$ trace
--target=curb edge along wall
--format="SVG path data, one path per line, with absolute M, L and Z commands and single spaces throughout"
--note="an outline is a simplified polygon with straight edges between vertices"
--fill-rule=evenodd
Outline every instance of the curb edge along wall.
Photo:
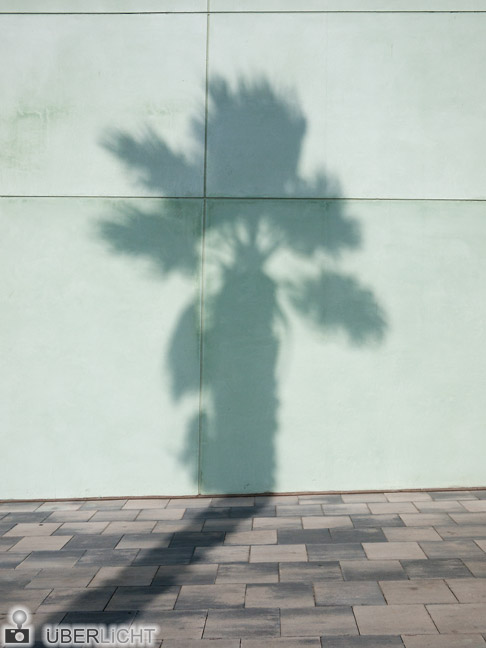
M 290 4 L 278 13 L 214 13 L 208 22 L 203 7 L 193 4 L 186 14 L 21 14 L 0 14 L 2 107 L 0 165 L 2 403 L 3 468 L 1 498 L 65 497 L 478 486 L 484 485 L 485 409 L 481 391 L 486 365 L 484 338 L 486 265 L 484 80 L 486 13 L 366 12 L 292 13 Z M 203 366 L 200 372 L 201 296 L 203 300 Z

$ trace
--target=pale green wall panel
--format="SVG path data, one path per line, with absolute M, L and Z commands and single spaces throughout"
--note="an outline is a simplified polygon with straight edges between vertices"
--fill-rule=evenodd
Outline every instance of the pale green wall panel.
M 205 15 L 0 15 L 2 119 L 0 123 L 0 195 L 68 195 L 131 196 L 135 195 L 194 196 L 201 195 L 203 182 L 203 140 L 194 136 L 194 130 L 201 131 L 190 119 L 195 115 L 204 117 L 204 89 L 206 34 Z M 181 163 L 186 162 L 183 173 L 176 165 L 165 173 L 164 192 L 154 178 L 161 174 L 159 168 L 141 169 L 138 149 L 132 141 L 117 141 L 117 134 L 128 132 L 139 141 L 151 143 L 153 155 L 176 149 Z M 113 146 L 122 146 L 133 162 L 132 168 L 127 169 L 113 162 Z M 165 149 L 157 146 L 157 136 L 163 136 Z
M 2 370 L 1 374 L 2 498 L 67 497 L 197 493 L 195 470 L 197 446 L 187 447 L 187 435 L 199 402 L 199 247 L 202 206 L 201 201 L 65 199 L 4 199 L 0 201 L 1 339 Z M 180 317 L 190 308 L 181 328 Z
M 486 366 L 484 338 L 486 275 L 486 210 L 482 202 L 233 200 L 210 201 L 206 259 L 203 446 L 203 492 L 230 492 L 405 488 L 469 486 L 484 484 L 484 457 L 486 453 L 486 407 L 482 393 Z
M 447 199 L 486 198 L 486 174 L 482 155 L 486 145 L 486 124 L 483 107 L 486 101 L 486 76 L 482 65 L 486 57 L 486 13 L 391 13 L 283 14 L 215 14 L 210 20 L 208 167 L 208 191 L 211 196 L 270 197 L 297 196 L 317 197 Z M 270 175 L 271 162 L 287 157 L 288 178 Z M 272 143 L 278 148 L 265 151 L 262 143 L 269 128 L 282 137 Z M 265 84 L 271 83 L 273 98 L 265 99 Z M 240 158 L 242 148 L 251 169 L 246 168 Z M 249 146 L 256 141 L 260 148 L 250 153 Z M 277 96 L 281 107 L 268 105 Z M 272 125 L 272 109 L 280 127 Z

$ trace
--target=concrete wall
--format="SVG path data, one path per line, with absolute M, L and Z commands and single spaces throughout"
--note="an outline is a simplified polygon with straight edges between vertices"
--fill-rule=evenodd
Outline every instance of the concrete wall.
M 102 0 L 0 0 L 0 239 L 2 484 L 0 498 L 63 497 L 476 486 L 486 485 L 485 321 L 486 255 L 486 119 L 486 4 L 478 0 L 359 0 L 211 0 L 210 14 L 205 0 Z

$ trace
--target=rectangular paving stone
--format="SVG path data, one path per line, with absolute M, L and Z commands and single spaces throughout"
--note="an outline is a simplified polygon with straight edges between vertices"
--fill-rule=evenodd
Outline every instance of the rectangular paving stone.
M 37 568 L 41 569 L 54 568 L 68 568 L 74 566 L 84 556 L 84 552 L 76 550 L 77 551 L 35 551 L 26 556 L 24 553 L 24 559 L 18 564 L 17 569 L 33 569 Z
M 404 635 L 403 640 L 406 648 L 485 648 L 486 643 L 482 637 L 478 634 L 474 635 L 470 634 L 461 636 L 457 635 L 444 635 L 436 636 L 430 635 L 426 636 L 422 635 L 410 636 Z
M 321 640 L 317 637 L 315 638 L 291 638 L 267 639 L 264 644 L 265 648 L 321 648 Z M 243 639 L 241 643 L 241 648 L 262 648 L 261 640 L 247 640 Z
M 363 503 L 356 503 L 346 504 L 335 504 L 329 505 L 323 504 L 322 507 L 325 515 L 332 516 L 349 515 L 370 514 L 370 509 L 367 504 Z
M 431 501 L 432 499 L 429 493 L 424 492 L 420 492 L 385 492 L 384 494 L 386 498 L 389 502 L 416 502 Z
M 95 522 L 90 521 L 86 522 L 68 522 L 64 523 L 56 530 L 55 535 L 72 535 L 87 534 L 92 535 L 99 534 L 108 526 L 108 522 Z
M 163 648 L 240 648 L 240 641 L 238 640 L 188 640 L 168 639 L 163 642 Z
M 283 563 L 279 566 L 280 578 L 280 582 L 299 582 L 342 581 L 343 578 L 339 562 L 336 561 L 332 562 L 323 561 L 325 562 L 309 562 Z
M 308 583 L 303 583 L 291 582 L 293 583 L 259 584 L 249 584 L 246 589 L 245 608 L 264 608 L 277 607 L 281 609 L 286 608 L 313 608 L 315 605 L 312 585 Z
M 143 587 L 132 586 L 128 587 L 118 587 L 106 607 L 106 611 L 124 610 L 128 610 L 132 611 L 150 609 L 173 609 L 175 603 L 180 590 L 179 586 L 165 587 Z
M 249 531 L 235 531 L 227 532 L 225 536 L 224 543 L 226 545 L 258 545 L 277 544 L 277 530 L 251 530 Z
M 383 528 L 383 532 L 387 540 L 391 542 L 416 541 L 440 541 L 443 539 L 433 527 L 409 527 L 403 528 Z
M 214 532 L 178 532 L 174 534 L 171 543 L 171 547 L 184 546 L 216 546 L 222 544 L 225 536 L 224 532 L 212 531 Z M 160 534 L 154 534 L 156 538 Z
M 424 580 L 402 581 L 384 581 L 379 583 L 385 596 L 387 603 L 391 605 L 414 604 L 443 603 L 455 603 L 457 602 L 454 596 L 443 580 L 435 579 Z
M 264 637 L 276 637 L 280 636 L 280 632 L 279 613 L 278 609 L 248 609 L 217 610 L 209 610 L 206 625 L 204 631 L 204 638 L 208 639 L 223 638 L 238 638 L 253 637 L 260 640 Z
M 0 568 L 0 588 L 21 588 L 29 584 L 32 580 L 41 570 L 35 569 L 27 570 L 29 569 L 18 570 L 14 568 Z
M 213 508 L 207 507 L 205 508 L 188 508 L 184 509 L 183 515 L 182 519 L 191 519 L 195 518 L 199 520 L 211 519 L 228 518 L 230 515 L 230 508 Z M 182 509 L 173 508 L 172 510 L 176 511 Z
M 402 527 L 406 525 L 398 514 L 381 514 L 379 515 L 354 515 L 350 517 L 355 528 L 380 527 Z
M 82 611 L 102 611 L 105 607 L 114 592 L 115 588 L 100 588 L 56 588 L 52 590 L 39 607 L 38 611 L 43 613 L 48 612 L 52 609 L 57 610 L 64 610 L 67 612 L 71 610 Z
M 0 590 L 0 613 L 8 614 L 12 608 L 19 607 L 27 607 L 31 612 L 36 611 L 49 594 L 51 590 L 50 588 L 39 590 L 27 590 L 17 587 L 8 587 L 10 588 Z
M 253 507 L 255 503 L 254 497 L 218 497 L 212 499 L 211 504 L 212 507 Z
M 278 517 L 309 516 L 323 516 L 323 510 L 320 504 L 299 504 L 297 505 L 277 505 L 276 509 L 276 513 Z
M 302 523 L 301 518 L 297 517 L 286 518 L 280 517 L 266 517 L 260 518 L 258 517 L 253 519 L 253 529 L 302 529 Z
M 39 508 L 42 502 L 38 501 L 39 502 L 0 502 L 0 513 L 19 512 L 32 512 Z
M 0 537 L 0 552 L 3 552 L 8 550 L 18 542 L 19 542 L 20 538 L 16 537 L 12 537 L 8 538 Z
M 172 585 L 193 584 L 214 584 L 218 570 L 218 564 L 190 564 L 188 565 L 166 565 L 158 567 L 156 574 L 153 581 L 152 586 Z M 225 567 L 223 564 L 221 567 Z
M 121 536 L 105 536 L 98 534 L 93 535 L 87 534 L 83 534 L 81 535 L 74 535 L 63 548 L 63 550 L 82 549 L 112 549 L 117 545 L 121 538 Z
M 70 568 L 46 569 L 39 570 L 37 574 L 26 587 L 29 589 L 50 589 L 59 587 L 76 588 L 86 587 L 93 578 L 98 570 L 98 567 L 88 567 L 86 568 L 76 567 Z
M 356 494 L 343 494 L 342 499 L 344 503 L 368 503 L 387 502 L 387 500 L 384 493 L 360 493 Z
M 361 544 L 357 543 L 332 543 L 327 544 L 309 544 L 307 547 L 308 561 L 324 561 L 347 560 L 358 560 L 366 557 Z
M 476 499 L 475 495 L 470 491 L 455 490 L 457 491 L 433 491 L 429 492 L 433 500 L 463 500 Z
M 182 509 L 180 508 L 187 509 L 191 508 L 194 509 L 205 509 L 210 507 L 211 503 L 211 498 L 174 498 L 169 500 L 167 507 Z
M 353 609 L 360 634 L 364 635 L 389 634 L 393 635 L 408 634 L 437 634 L 437 630 L 423 605 L 387 605 L 385 606 L 355 606 Z
M 451 513 L 450 517 L 453 521 L 459 525 L 486 525 L 486 513 Z
M 127 626 L 131 626 L 138 612 L 134 611 L 122 610 L 124 611 L 90 611 L 68 612 L 61 621 L 64 623 L 86 625 L 101 624 L 108 625 L 113 624 Z M 54 615 L 52 612 L 47 618 L 47 615 L 42 615 L 42 617 L 51 619 Z
M 10 525 L 21 523 L 37 523 L 45 521 L 56 521 L 47 519 L 53 514 L 48 511 L 43 511 L 39 512 L 35 511 L 33 512 L 13 512 L 0 514 L 2 528 L 3 525 L 12 524 Z M 467 514 L 470 515 L 480 515 L 478 514 Z
M 136 510 L 138 511 L 144 509 L 163 509 L 167 506 L 169 502 L 169 498 L 151 498 L 153 499 L 145 498 L 139 499 L 130 499 L 124 504 L 123 509 L 126 510 Z
M 397 560 L 408 559 L 413 560 L 426 559 L 426 556 L 417 542 L 389 542 L 385 543 L 363 543 L 363 547 L 369 560 L 384 560 L 388 559 L 392 560 L 397 559 Z M 437 543 L 429 543 L 433 544 Z
M 302 525 L 304 529 L 328 529 L 342 527 L 352 527 L 353 525 L 349 516 L 345 515 L 339 516 L 309 517 L 302 517 Z
M 192 558 L 193 562 L 217 563 L 240 562 L 248 562 L 250 551 L 250 547 L 246 546 L 227 546 L 225 547 L 196 547 Z
M 137 517 L 137 521 L 147 521 L 154 520 L 152 521 L 173 520 L 181 520 L 183 517 L 186 509 L 170 508 L 172 509 L 145 509 L 140 511 Z M 154 531 L 157 531 L 157 524 L 155 528 L 154 526 Z
M 426 561 L 421 560 L 415 561 L 402 560 L 402 566 L 410 579 L 433 578 L 437 578 L 441 579 L 452 578 L 470 577 L 471 573 L 466 567 L 463 561 L 459 559 L 430 559 Z
M 407 579 L 407 575 L 398 560 L 374 561 L 364 560 L 352 561 L 344 560 L 340 562 L 345 581 L 346 580 L 388 580 Z
M 302 495 L 298 496 L 298 501 L 301 503 L 330 504 L 338 504 L 343 503 L 343 497 L 339 494 L 311 494 L 307 495 Z
M 267 562 L 290 562 L 307 561 L 307 555 L 306 546 L 302 544 L 295 545 L 270 545 L 252 546 L 250 549 L 250 563 Z
M 356 637 L 336 638 L 322 639 L 322 648 L 399 648 L 399 647 L 403 648 L 403 643 L 400 636 L 365 636 Z
M 168 533 L 164 534 L 160 533 L 156 534 L 151 533 L 145 534 L 132 534 L 130 533 L 123 536 L 120 540 L 118 536 L 105 536 L 106 538 L 115 537 L 119 539 L 116 545 L 116 549 L 125 549 L 138 548 L 136 549 L 164 548 L 168 547 L 173 538 L 173 534 Z
M 155 623 L 160 627 L 159 637 L 164 639 L 164 643 L 167 639 L 177 638 L 196 639 L 201 639 L 207 616 L 207 611 L 166 610 L 158 611 L 154 614 L 154 610 L 150 610 L 142 612 L 138 612 L 134 622 L 138 624 L 151 623 Z
M 418 513 L 418 510 L 413 503 L 409 502 L 390 502 L 388 503 L 370 503 L 369 508 L 372 514 L 414 514 Z
M 486 512 L 486 500 L 478 500 L 466 501 L 462 502 L 462 506 L 469 512 L 474 513 Z
M 443 541 L 439 543 L 435 542 L 421 542 L 420 545 L 427 556 L 432 559 L 443 558 L 472 558 L 481 556 L 481 550 L 473 540 L 458 540 L 456 541 Z
M 152 534 L 165 533 L 188 532 L 198 532 L 203 530 L 204 521 L 190 520 L 186 520 L 174 521 L 166 520 L 157 522 L 156 525 L 152 531 Z M 213 531 L 210 528 L 206 530 Z
M 256 506 L 263 505 L 276 505 L 277 503 L 284 504 L 299 504 L 299 496 L 285 495 L 265 495 L 263 496 L 255 496 L 254 500 Z
M 452 519 L 447 513 L 438 513 L 436 514 L 432 513 L 428 514 L 424 513 L 418 513 L 412 514 L 402 513 L 400 516 L 406 526 L 420 526 L 433 527 L 441 525 L 442 526 L 451 524 Z
M 277 531 L 278 540 L 278 544 L 299 544 L 324 543 L 332 541 L 330 533 L 328 529 L 285 529 Z
M 467 579 L 448 579 L 447 583 L 457 599 L 461 603 L 486 603 L 486 579 L 482 578 L 471 578 Z
M 206 585 L 182 585 L 179 596 L 174 609 L 189 609 L 228 608 L 243 607 L 245 599 L 245 584 L 210 584 Z
M 281 611 L 281 630 L 282 636 L 295 636 L 299 637 L 310 636 L 357 635 L 358 631 L 351 607 L 333 606 L 331 607 L 320 607 L 304 609 L 290 610 L 285 609 Z
M 468 570 L 476 577 L 482 578 L 486 578 L 486 560 L 482 559 L 476 560 L 465 560 L 463 561 Z
M 103 534 L 109 534 L 122 535 L 130 533 L 141 534 L 150 533 L 155 526 L 155 522 L 150 520 L 145 521 L 129 521 L 111 522 L 103 529 Z
M 347 529 L 343 528 L 334 528 L 329 531 L 333 542 L 340 543 L 352 543 L 375 542 L 385 542 L 386 538 L 382 530 L 378 528 Z
M 96 511 L 90 519 L 90 522 L 99 522 L 122 521 L 132 521 L 138 516 L 139 510 L 123 510 L 108 510 Z
M 68 543 L 72 536 L 27 536 L 18 541 L 10 550 L 12 552 L 23 552 L 27 553 L 41 551 L 58 551 Z
M 127 501 L 126 499 L 100 500 L 92 499 L 84 502 L 81 507 L 83 509 L 108 510 L 120 510 L 124 506 Z
M 476 543 L 482 551 L 486 553 L 486 540 L 476 540 Z
M 486 539 L 486 525 L 449 525 L 451 526 L 440 527 L 436 527 L 436 531 L 443 539 L 462 538 L 480 539 L 482 538 Z
M 278 563 L 238 563 L 236 564 L 221 564 L 218 570 L 216 580 L 217 583 L 277 583 L 279 579 Z M 298 563 L 301 564 L 308 564 L 306 563 Z
M 126 566 L 121 567 L 104 567 L 100 568 L 96 575 L 90 583 L 88 587 L 115 587 L 123 585 L 130 586 L 135 586 L 150 585 L 154 577 L 157 570 L 155 566 Z
M 35 511 L 65 511 L 72 510 L 70 511 L 78 510 L 84 502 L 82 501 L 48 501 L 41 504 Z
M 79 559 L 79 566 L 93 565 L 104 566 L 129 565 L 134 561 L 138 554 L 139 550 L 133 549 L 117 549 L 113 550 L 107 549 L 88 549 Z
M 448 634 L 465 633 L 463 634 L 486 633 L 486 604 L 451 604 L 449 605 L 428 605 L 427 609 L 440 633 Z
M 96 510 L 83 509 L 81 510 L 59 510 L 51 512 L 45 520 L 50 523 L 57 522 L 61 523 L 68 522 L 86 522 L 90 520 L 97 512 Z
M 137 550 L 120 550 L 116 549 L 113 553 L 122 552 L 135 552 L 136 556 L 134 560 L 134 564 L 157 565 L 165 565 L 186 564 L 190 562 L 194 555 L 194 547 L 176 547 L 178 548 L 156 549 L 140 549 L 137 554 Z
M 444 511 L 444 512 L 451 513 L 455 512 L 460 513 L 465 513 L 465 508 L 468 510 L 465 506 L 469 502 L 460 502 L 453 500 L 446 500 L 442 501 L 420 502 L 415 504 L 419 511 L 423 513 L 432 513 Z
M 314 588 L 316 605 L 321 606 L 346 605 L 385 605 L 385 600 L 377 582 L 369 581 L 371 582 L 314 582 Z
M 16 536 L 14 537 L 33 536 L 49 536 L 61 526 L 60 523 L 20 523 L 15 525 L 3 534 L 3 537 Z

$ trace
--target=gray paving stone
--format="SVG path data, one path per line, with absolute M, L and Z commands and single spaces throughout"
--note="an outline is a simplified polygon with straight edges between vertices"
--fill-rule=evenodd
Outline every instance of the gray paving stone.
M 368 636 L 336 638 L 322 639 L 322 648 L 396 648 L 403 647 L 403 643 L 400 636 L 378 636 Z
M 10 537 L 8 538 L 0 537 L 0 552 L 3 552 L 8 550 L 13 546 L 19 542 L 20 538 L 16 537 Z
M 321 648 L 321 643 L 319 637 L 313 638 L 290 638 L 266 639 L 264 644 L 265 648 Z M 241 648 L 262 648 L 262 643 L 258 640 L 247 640 L 243 639 L 241 643 Z
M 136 518 L 140 511 L 135 509 L 135 510 L 128 509 L 128 510 L 123 509 L 119 510 L 108 510 L 96 511 L 90 519 L 90 522 L 99 522 L 122 521 L 132 521 Z
M 486 525 L 486 513 L 458 513 L 460 514 L 451 513 L 450 517 L 456 524 L 461 525 Z
M 324 561 L 347 560 L 358 560 L 366 557 L 365 553 L 361 544 L 357 543 L 337 543 L 333 544 L 309 544 L 307 548 L 308 557 L 309 561 Z
M 245 601 L 245 584 L 211 584 L 209 585 L 183 585 L 176 603 L 175 609 L 203 609 L 222 608 L 226 609 L 233 608 L 242 608 Z
M 418 510 L 414 504 L 410 502 L 390 502 L 388 503 L 370 503 L 369 508 L 372 514 L 411 514 L 418 513 Z
M 447 584 L 454 594 L 457 599 L 460 603 L 486 603 L 486 579 L 482 578 L 470 578 L 468 579 L 447 579 Z M 437 601 L 429 601 L 432 603 Z
M 373 504 L 368 505 L 364 503 L 356 503 L 346 504 L 332 504 L 331 505 L 323 504 L 322 507 L 325 515 L 331 516 L 350 515 L 365 515 L 370 513 L 370 508 Z M 376 504 L 373 506 L 378 506 L 381 504 Z
M 138 554 L 138 550 L 134 549 L 117 549 L 113 550 L 107 549 L 87 549 L 79 559 L 78 565 L 83 566 L 91 565 L 104 566 L 130 565 L 134 561 Z
M 40 568 L 38 569 L 57 568 L 68 568 L 74 566 L 84 555 L 84 551 L 35 551 L 25 557 L 17 567 L 17 569 L 22 569 L 24 568 L 31 569 Z
M 191 519 L 196 518 L 199 520 L 229 518 L 230 514 L 230 508 L 208 508 L 210 507 L 202 509 L 194 508 L 189 508 L 183 509 L 183 514 L 182 519 Z M 181 510 L 174 508 L 173 511 Z
M 179 548 L 155 549 L 141 549 L 137 554 L 137 550 L 125 550 L 117 549 L 113 552 L 115 553 L 128 551 L 136 553 L 136 557 L 134 560 L 134 564 L 160 565 L 174 565 L 179 564 L 183 565 L 189 563 L 193 557 L 194 553 L 193 547 L 177 547 Z
M 239 563 L 237 564 L 220 564 L 217 572 L 216 583 L 275 583 L 279 581 L 278 563 Z
M 358 631 L 353 613 L 351 607 L 334 606 L 330 607 L 321 607 L 305 609 L 289 610 L 285 609 L 281 611 L 281 628 L 282 636 L 295 636 L 299 637 L 310 636 L 319 636 L 323 637 L 337 635 L 357 635 Z
M 41 522 L 39 523 L 19 523 L 14 525 L 7 531 L 3 532 L 3 537 L 8 537 L 12 536 L 16 537 L 33 536 L 50 536 L 62 525 L 59 523 L 45 523 Z
M 457 525 L 453 526 L 440 527 L 436 527 L 437 533 L 444 539 L 462 538 L 477 539 L 486 539 L 486 525 Z
M 309 517 L 302 517 L 302 525 L 304 529 L 324 529 L 339 528 L 352 527 L 353 525 L 350 517 L 346 515 L 335 515 L 337 516 Z
M 192 509 L 196 510 L 205 509 L 209 508 L 211 504 L 211 498 L 192 497 L 194 498 L 174 498 L 170 499 L 167 505 L 168 508 L 175 508 Z
M 311 608 L 315 605 L 312 585 L 307 583 L 290 582 L 292 583 L 260 584 L 249 584 L 246 589 L 245 608 L 264 608 L 277 607 L 281 609 L 288 608 Z
M 235 519 L 220 518 L 218 519 L 209 519 L 204 521 L 204 531 L 220 531 L 231 532 L 250 531 L 252 528 L 252 519 Z
M 388 492 L 384 493 L 386 499 L 390 502 L 424 502 L 431 501 L 431 497 L 428 493 L 421 491 L 411 491 L 407 492 Z
M 63 551 L 70 550 L 103 549 L 112 549 L 117 545 L 121 538 L 121 536 L 106 536 L 98 534 L 92 535 L 84 534 L 82 535 L 74 535 L 63 548 Z
M 291 517 L 287 518 L 281 517 L 258 517 L 253 519 L 253 529 L 302 529 L 302 521 L 300 517 Z
M 238 640 L 187 640 L 169 639 L 163 641 L 163 648 L 240 648 L 240 641 Z
M 379 527 L 403 527 L 405 524 L 401 517 L 397 514 L 382 514 L 378 515 L 352 515 L 351 518 L 353 524 L 356 528 Z
M 136 519 L 138 521 L 174 521 L 183 519 L 185 509 L 170 508 L 172 509 L 144 509 L 139 512 Z M 157 531 L 157 526 L 153 529 Z
M 437 491 L 429 493 L 433 500 L 453 500 L 476 499 L 476 497 L 473 492 L 460 490 L 458 491 Z
M 93 578 L 98 570 L 98 567 L 88 567 L 86 568 L 76 567 L 70 568 L 46 569 L 39 570 L 37 574 L 26 587 L 29 589 L 50 589 L 60 587 L 72 588 L 75 587 L 86 587 Z
M 251 637 L 260 639 L 264 637 L 276 637 L 280 636 L 280 632 L 279 613 L 278 609 L 234 609 L 230 610 L 209 610 L 206 625 L 204 631 L 204 638 L 208 639 L 225 638 L 242 638 Z
M 400 516 L 406 526 L 428 526 L 426 527 L 443 526 L 448 525 L 453 523 L 452 517 L 445 513 L 416 513 L 414 514 L 401 514 Z
M 316 605 L 321 606 L 346 605 L 385 605 L 385 600 L 381 590 L 377 583 L 372 581 L 364 581 L 362 582 L 314 582 L 314 588 Z
M 82 588 L 56 588 L 51 591 L 41 604 L 37 610 L 41 613 L 48 612 L 52 609 L 57 610 L 63 610 L 68 613 L 70 610 L 83 611 L 102 611 L 115 591 L 115 587 L 111 588 L 94 588 L 90 589 Z M 28 590 L 34 592 L 44 590 Z
M 331 535 L 328 529 L 282 529 L 277 531 L 278 541 L 279 544 L 313 544 L 317 543 L 319 544 L 331 542 Z
M 375 542 L 384 542 L 387 540 L 382 529 L 376 528 L 348 529 L 338 528 L 334 528 L 329 531 L 333 542 L 340 543 L 352 543 Z
M 167 506 L 169 502 L 169 498 L 142 498 L 138 499 L 130 499 L 123 505 L 123 510 L 131 510 L 152 509 L 163 509 Z
M 437 634 L 437 630 L 428 613 L 424 605 L 386 605 L 384 606 L 355 606 L 353 609 L 360 634 L 365 635 L 376 635 L 377 633 L 394 635 L 409 634 Z
M 250 552 L 250 562 L 254 563 L 263 562 L 298 562 L 307 560 L 307 555 L 306 546 L 302 544 L 289 545 L 272 545 L 252 546 Z M 322 545 L 316 545 L 320 547 Z
M 241 562 L 247 562 L 249 558 L 250 547 L 246 546 L 226 546 L 224 547 L 215 546 L 211 547 L 196 547 L 194 551 L 193 562 L 218 563 Z M 263 547 L 254 547 L 254 549 L 268 548 L 265 546 Z
M 82 504 L 81 509 L 109 510 L 120 510 L 126 504 L 127 500 L 125 499 L 115 499 L 113 500 L 87 500 Z
M 162 587 L 149 586 L 151 587 L 123 586 L 118 587 L 106 607 L 106 611 L 126 610 L 135 611 L 149 609 L 173 609 L 175 603 L 180 590 L 180 586 Z
M 427 609 L 440 633 L 447 634 L 454 634 L 459 633 L 468 634 L 481 633 L 486 632 L 486 604 L 450 604 L 448 605 L 428 605 Z
M 189 564 L 191 565 L 159 566 L 152 584 L 154 586 L 192 584 L 214 584 L 218 570 L 219 564 Z M 222 564 L 221 568 L 226 567 Z
M 212 499 L 210 506 L 215 507 L 254 507 L 255 502 L 255 498 L 251 496 L 247 497 L 216 497 Z
M 196 547 L 207 546 L 211 547 L 217 545 L 222 544 L 225 536 L 224 532 L 214 531 L 212 532 L 179 532 L 174 534 L 170 545 L 171 547 L 188 546 Z
M 113 521 L 108 523 L 103 530 L 102 533 L 106 535 L 109 534 L 122 535 L 130 533 L 139 534 L 150 533 L 154 528 L 156 523 L 152 520 L 148 520 L 144 521 Z M 106 523 L 98 523 L 102 525 Z
M 40 571 L 39 569 L 27 569 L 19 570 L 12 568 L 0 568 L 0 589 L 21 588 L 27 585 Z
M 419 502 L 414 504 L 421 513 L 427 513 L 444 512 L 451 513 L 455 512 L 460 513 L 469 510 L 468 505 L 473 502 L 467 501 L 460 502 L 453 500 L 445 500 L 443 501 Z
M 475 559 L 471 560 L 465 559 L 464 563 L 468 570 L 476 577 L 482 578 L 486 578 L 486 559 Z
M 26 590 L 17 586 L 0 590 L 0 613 L 4 614 L 8 614 L 12 608 L 18 607 L 26 607 L 32 612 L 36 611 L 49 594 L 52 588 L 48 588 L 40 590 Z
M 120 567 L 114 566 L 100 568 L 89 584 L 89 588 L 109 587 L 120 586 L 124 585 L 129 586 L 147 586 L 151 584 L 157 570 L 156 566 L 124 566 Z
M 344 560 L 340 562 L 345 581 L 346 580 L 389 580 L 408 579 L 407 575 L 398 560 L 374 561 L 362 560 L 354 561 Z
M 475 635 L 469 634 L 460 636 L 456 634 L 452 635 L 442 635 L 438 636 L 428 635 L 404 636 L 403 639 L 406 648 L 485 648 L 486 644 L 483 638 L 479 634 Z
M 168 547 L 170 544 L 175 534 L 166 533 L 164 534 L 160 533 L 134 534 L 131 533 L 124 535 L 120 540 L 119 536 L 103 536 L 109 538 L 117 538 L 116 549 L 159 549 Z
M 402 581 L 385 581 L 380 583 L 381 588 L 385 596 L 387 603 L 391 605 L 412 604 L 447 603 L 456 603 L 457 601 L 454 595 L 444 581 L 439 579 L 422 579 L 424 580 Z
M 88 624 L 92 624 L 96 625 L 101 624 L 108 625 L 112 624 L 130 626 L 135 619 L 136 611 L 131 611 L 125 610 L 123 611 L 90 611 L 68 612 L 63 619 L 63 623 L 84 625 Z
M 36 551 L 51 551 L 55 552 L 63 548 L 68 543 L 72 536 L 48 536 L 26 536 L 17 541 L 11 549 L 12 552 L 21 552 L 28 553 Z
M 47 522 L 58 522 L 62 523 L 69 522 L 87 522 L 96 514 L 95 510 L 84 509 L 82 510 L 59 510 L 51 512 L 45 520 Z
M 57 501 L 47 501 L 41 504 L 36 510 L 39 511 L 56 511 L 60 510 L 65 511 L 72 511 L 77 510 L 81 507 L 84 502 L 81 500 L 59 500 Z
M 298 496 L 298 502 L 306 504 L 306 503 L 325 504 L 338 504 L 343 503 L 343 497 L 339 494 L 318 494 L 314 495 L 310 494 L 311 495 L 302 495 Z
M 19 523 L 37 523 L 45 521 L 51 522 L 56 520 L 47 520 L 52 514 L 48 511 L 44 511 L 40 512 L 37 511 L 33 512 L 18 512 L 4 513 L 1 518 L 0 528 L 4 525 L 11 524 L 11 525 Z
M 165 610 L 158 611 L 150 610 L 147 610 L 137 613 L 135 620 L 136 624 L 155 623 L 160 627 L 159 637 L 165 640 L 175 638 L 200 639 L 206 622 L 207 615 L 207 611 Z
M 355 494 L 343 494 L 342 499 L 344 503 L 367 503 L 386 502 L 388 501 L 384 493 L 359 493 Z
M 342 581 L 343 578 L 339 562 L 310 562 L 282 563 L 279 567 L 281 582 L 290 582 Z
M 36 511 L 43 502 L 37 501 L 39 502 L 0 502 L 0 513 L 19 512 L 32 512 Z
M 424 561 L 402 561 L 402 566 L 410 579 L 431 578 L 441 578 L 439 579 L 453 578 L 470 577 L 471 573 L 466 567 L 463 561 L 459 559 L 437 559 L 430 560 Z
M 291 517 L 298 516 L 296 517 L 309 516 L 323 516 L 323 510 L 320 504 L 299 504 L 297 505 L 277 505 L 276 510 L 277 517 Z
M 96 522 L 88 521 L 86 522 L 65 522 L 56 530 L 55 535 L 72 535 L 87 534 L 91 535 L 100 534 L 108 526 L 108 522 Z
M 426 541 L 442 541 L 442 538 L 433 527 L 406 527 L 404 528 L 383 528 L 383 532 L 389 542 Z
M 261 530 L 243 531 L 236 531 L 226 532 L 224 542 L 227 545 L 258 545 L 277 544 L 277 530 Z
M 470 540 L 459 540 L 455 541 L 429 542 L 420 542 L 420 546 L 428 557 L 432 559 L 447 558 L 469 558 L 480 557 L 483 553 L 474 541 Z
M 427 557 L 421 547 L 424 544 L 436 545 L 444 543 L 423 543 L 419 546 L 418 542 L 408 542 L 363 543 L 363 548 L 369 560 L 384 560 L 388 559 L 393 560 L 395 559 L 400 560 L 404 559 L 415 560 L 426 559 Z

